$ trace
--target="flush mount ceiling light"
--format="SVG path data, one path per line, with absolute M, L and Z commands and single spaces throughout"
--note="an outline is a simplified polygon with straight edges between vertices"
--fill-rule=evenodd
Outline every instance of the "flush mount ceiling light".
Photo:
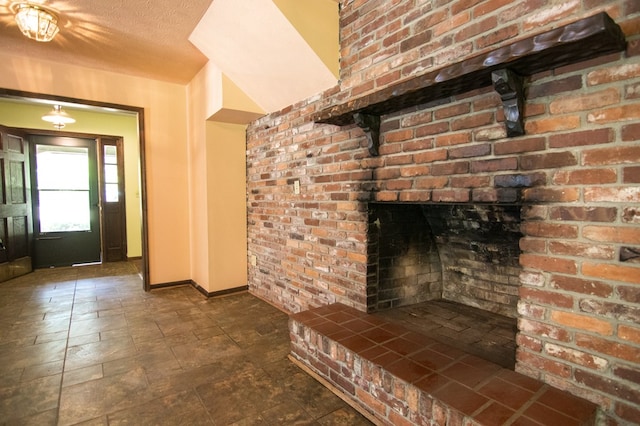
M 42 120 L 52 123 L 55 128 L 59 130 L 63 128 L 67 124 L 75 123 L 76 120 L 64 111 L 60 105 L 55 105 L 52 111 L 43 116 L 42 115 Z
M 47 42 L 52 40 L 54 36 L 58 33 L 59 29 L 57 25 L 57 16 L 53 13 L 41 6 L 28 3 L 22 3 L 14 6 L 15 19 L 18 26 L 25 36 L 34 40 L 43 42 Z

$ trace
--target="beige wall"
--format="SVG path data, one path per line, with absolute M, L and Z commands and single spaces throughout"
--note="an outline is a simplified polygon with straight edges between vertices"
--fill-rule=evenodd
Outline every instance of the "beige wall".
M 144 108 L 147 193 L 150 278 L 150 284 L 165 283 L 190 279 L 189 210 L 187 160 L 187 111 L 185 86 L 129 76 L 92 69 L 25 58 L 13 57 L 0 53 L 0 88 L 17 90 L 139 107 Z
M 211 290 L 215 291 L 223 289 L 239 287 L 247 285 L 246 192 L 246 125 L 206 122 L 207 166 L 209 177 L 207 214 L 209 226 L 209 271 Z
M 214 117 L 227 117 L 235 121 L 258 115 L 257 106 L 234 86 L 230 89 L 219 69 L 209 62 L 188 85 L 189 124 L 189 142 L 188 146 L 189 168 L 189 185 L 191 236 L 191 272 L 193 281 L 210 293 L 245 286 L 247 282 L 246 223 L 246 125 L 217 122 Z
M 189 124 L 188 150 L 189 178 L 188 192 L 190 209 L 189 213 L 190 227 L 190 248 L 191 256 L 190 263 L 191 279 L 208 292 L 210 288 L 207 261 L 209 255 L 208 239 L 209 229 L 207 217 L 207 190 L 206 133 L 205 123 L 208 111 L 213 110 L 212 100 L 222 96 L 216 94 L 216 73 L 207 64 L 198 74 L 188 86 Z
M 254 97 L 249 97 L 230 79 L 224 76 L 218 67 L 207 64 L 188 86 L 174 84 L 99 70 L 8 55 L 0 51 L 0 88 L 124 105 L 143 108 L 145 138 L 150 285 L 193 280 L 209 292 L 213 292 L 246 285 L 247 261 L 246 245 L 245 124 L 265 114 Z M 266 8 L 276 15 L 272 22 L 257 13 L 261 28 L 268 21 L 272 27 L 268 34 L 281 36 L 283 26 L 298 47 L 292 50 L 308 52 L 309 58 L 303 61 L 298 53 L 291 55 L 292 64 L 303 64 L 311 69 L 295 73 L 295 79 L 283 75 L 282 60 L 276 60 L 275 82 L 266 85 L 259 83 L 266 72 L 264 63 L 256 60 L 249 49 L 243 56 L 234 51 L 239 58 L 249 57 L 257 73 L 251 74 L 250 83 L 262 90 L 268 85 L 270 101 L 276 93 L 288 92 L 293 81 L 318 84 L 320 74 L 326 81 L 318 87 L 330 87 L 335 81 L 337 61 L 337 3 L 332 0 L 317 0 L 311 13 L 307 7 L 303 11 L 292 1 L 278 0 L 279 13 L 271 2 L 263 3 Z M 209 36 L 210 25 L 202 35 L 204 46 L 220 38 Z M 224 33 L 225 45 L 234 38 L 234 31 Z M 231 11 L 237 10 L 236 2 L 228 2 Z M 234 70 L 245 74 L 246 64 Z M 286 52 L 291 53 L 292 45 L 284 43 Z M 320 21 L 332 22 L 330 27 L 320 25 Z M 314 31 L 304 31 L 312 21 Z M 292 25 L 300 31 L 304 40 L 293 30 Z
M 136 115 L 120 113 L 116 114 L 109 114 L 65 108 L 66 111 L 76 119 L 76 123 L 67 125 L 63 131 L 68 132 L 85 133 L 123 137 L 125 176 L 125 189 L 127 236 L 127 257 L 138 257 L 142 255 L 140 185 L 138 121 Z M 13 102 L 0 98 L 0 124 L 17 128 L 53 130 L 52 125 L 39 118 L 51 110 L 51 106 L 45 105 L 36 105 Z

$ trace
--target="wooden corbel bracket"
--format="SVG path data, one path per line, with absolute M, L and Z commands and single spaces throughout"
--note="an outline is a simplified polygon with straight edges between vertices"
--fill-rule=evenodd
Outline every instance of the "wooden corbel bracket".
M 492 72 L 492 80 L 495 91 L 500 95 L 503 105 L 507 136 L 510 137 L 520 136 L 525 134 L 523 117 L 525 99 L 523 83 L 523 78 L 507 68 L 496 70 Z
M 375 156 L 379 155 L 380 122 L 380 116 L 376 115 L 360 113 L 355 113 L 353 116 L 355 124 L 359 126 L 364 132 L 367 138 L 368 144 L 368 148 L 370 155 Z

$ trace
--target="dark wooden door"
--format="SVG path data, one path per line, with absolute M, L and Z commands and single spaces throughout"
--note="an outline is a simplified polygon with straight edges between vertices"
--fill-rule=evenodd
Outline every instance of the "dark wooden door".
M 100 152 L 99 159 L 101 171 L 101 197 L 102 219 L 102 236 L 103 262 L 109 262 L 122 261 L 127 259 L 126 212 L 124 188 L 124 166 L 123 143 L 122 138 L 112 138 L 100 137 L 99 142 L 99 148 Z
M 32 240 L 32 218 L 29 165 L 29 146 L 26 134 L 19 130 L 0 126 L 0 171 L 1 175 L 0 196 L 0 282 L 32 271 L 32 266 L 30 249 Z
M 101 262 L 98 177 L 95 139 L 57 136 L 30 135 L 32 158 L 32 193 L 34 208 L 34 264 L 36 268 Z

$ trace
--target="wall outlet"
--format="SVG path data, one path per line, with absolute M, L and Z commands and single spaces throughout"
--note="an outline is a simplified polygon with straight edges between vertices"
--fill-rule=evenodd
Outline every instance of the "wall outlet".
M 300 182 L 301 181 L 297 180 L 295 181 L 294 182 L 294 193 L 296 194 L 300 194 Z
M 257 256 L 252 254 L 250 257 L 250 262 L 251 266 L 257 266 Z

